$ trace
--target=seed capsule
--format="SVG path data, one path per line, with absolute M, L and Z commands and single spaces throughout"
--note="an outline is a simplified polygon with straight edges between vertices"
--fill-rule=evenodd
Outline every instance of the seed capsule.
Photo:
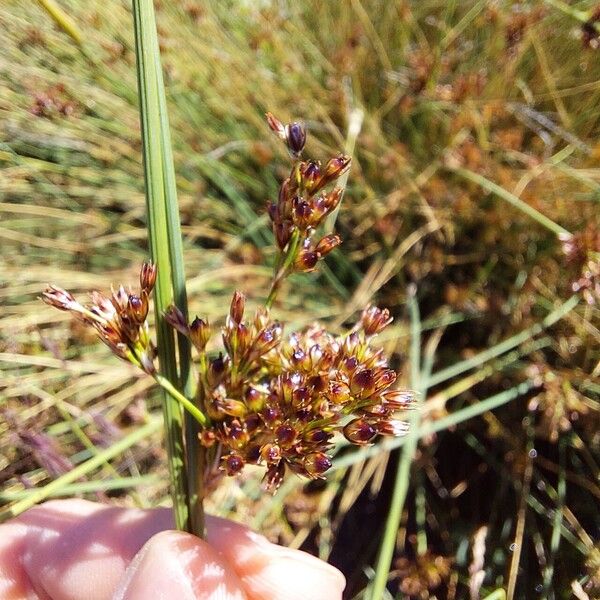
M 306 141 L 306 130 L 304 125 L 298 122 L 292 122 L 285 127 L 285 130 L 287 145 L 292 155 L 297 158 L 303 151 Z
M 390 324 L 393 320 L 388 309 L 381 309 L 375 306 L 369 306 L 363 310 L 361 317 L 360 323 L 367 336 L 374 335 L 382 331 L 386 326 Z
M 222 467 L 225 471 L 228 476 L 233 476 L 237 474 L 242 470 L 245 465 L 245 461 L 240 455 L 236 454 L 230 454 L 223 457 L 222 460 Z
M 359 418 L 352 421 L 345 426 L 343 430 L 344 436 L 352 443 L 360 445 L 368 444 L 377 434 L 377 429 L 370 424 L 365 419 Z
M 325 453 L 319 452 L 315 452 L 306 456 L 302 462 L 308 476 L 313 477 L 319 477 L 329 469 L 332 465 L 332 461 Z
M 324 257 L 332 251 L 341 244 L 341 238 L 334 234 L 330 234 L 321 239 L 318 243 L 315 249 L 316 252 L 319 256 Z
M 229 314 L 232 321 L 237 324 L 241 323 L 243 317 L 246 299 L 244 295 L 240 291 L 235 291 L 232 300 Z
M 140 272 L 140 282 L 141 288 L 149 294 L 154 287 L 156 281 L 157 273 L 157 266 L 150 262 L 143 262 Z
M 362 395 L 367 396 L 375 389 L 375 372 L 371 369 L 360 369 L 352 377 L 350 385 L 350 390 L 353 395 Z
M 281 451 L 280 447 L 276 444 L 265 444 L 261 449 L 260 455 L 262 459 L 269 465 L 278 463 L 281 459 Z
M 210 338 L 210 327 L 207 321 L 196 317 L 195 318 L 190 325 L 189 332 L 190 339 L 195 348 L 200 352 L 203 352 Z
M 285 448 L 290 447 L 294 442 L 296 438 L 297 433 L 295 429 L 291 426 L 287 424 L 281 424 L 275 431 L 275 436 L 278 444 Z
M 299 254 L 295 262 L 296 269 L 303 272 L 307 272 L 313 270 L 318 262 L 319 256 L 316 252 L 304 250 L 302 250 Z

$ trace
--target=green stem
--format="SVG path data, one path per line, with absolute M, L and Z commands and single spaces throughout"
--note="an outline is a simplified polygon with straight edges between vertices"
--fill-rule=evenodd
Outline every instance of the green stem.
M 369 597 L 373 600 L 379 600 L 384 597 L 384 593 L 389 575 L 391 563 L 395 550 L 398 531 L 410 483 L 410 472 L 413 458 L 420 435 L 420 411 L 416 410 L 411 413 L 409 420 L 410 429 L 404 444 L 398 465 L 390 508 L 386 521 L 385 529 L 375 570 L 375 576 Z M 408 305 L 411 321 L 411 344 L 410 351 L 411 373 L 411 385 L 416 391 L 421 387 L 420 372 L 421 325 L 418 305 L 414 291 L 408 294 Z
M 287 275 L 289 270 L 296 258 L 300 240 L 300 231 L 295 228 L 288 244 L 288 248 L 285 254 L 285 259 L 280 267 L 276 269 L 272 282 L 269 294 L 265 303 L 266 308 L 270 309 L 276 297 L 281 282 Z
M 62 9 L 54 0 L 39 0 L 37 1 L 53 20 L 59 28 L 63 30 L 68 35 L 81 47 L 82 42 L 82 36 L 80 31 L 73 19 L 65 12 Z
M 165 91 L 161 66 L 160 56 L 157 51 L 154 63 L 158 86 L 158 96 L 161 127 L 159 132 L 162 153 L 165 193 L 166 219 L 169 247 L 169 255 L 174 303 L 188 321 L 188 309 L 181 226 L 177 194 L 176 180 Z M 198 420 L 189 410 L 183 414 L 185 434 L 185 461 L 188 486 L 187 499 L 192 533 L 204 538 L 203 484 L 204 474 L 201 465 L 203 461 L 201 455 L 205 450 L 199 443 L 200 426 Z M 187 336 L 176 332 L 179 362 L 179 370 L 178 387 L 184 391 L 185 398 L 194 398 L 196 394 L 194 377 L 191 367 L 191 344 Z
M 511 204 L 511 205 L 529 216 L 543 226 L 557 235 L 565 236 L 571 233 L 550 219 L 522 200 L 502 187 L 473 171 L 463 168 L 454 168 L 451 172 L 478 185 L 489 192 L 494 194 Z
M 164 150 L 160 135 L 164 124 L 161 118 L 161 91 L 159 77 L 160 66 L 157 35 L 152 0 L 133 0 L 133 9 L 143 151 L 150 252 L 158 271 L 154 293 L 157 337 L 160 369 L 160 376 L 169 381 L 177 381 L 178 375 L 175 342 L 173 332 L 164 319 L 164 313 L 174 301 L 171 277 L 170 250 L 165 192 L 166 186 Z M 163 407 L 168 463 L 172 488 L 173 505 L 176 528 L 191 531 L 188 504 L 188 486 L 185 468 L 182 422 L 182 412 L 179 404 L 172 394 L 163 393 Z
M 147 437 L 159 431 L 161 425 L 160 420 L 152 420 L 116 442 L 106 449 L 100 452 L 85 462 L 75 467 L 63 475 L 52 481 L 42 488 L 32 490 L 28 496 L 9 507 L 0 511 L 0 523 L 8 519 L 15 517 L 28 509 L 60 492 L 65 486 L 69 485 L 102 466 L 108 461 L 120 455 L 126 450 Z
M 161 375 L 157 374 L 153 377 L 159 385 L 174 399 L 186 409 L 202 427 L 206 427 L 209 423 L 208 419 L 200 409 L 191 401 L 178 391 L 172 383 Z

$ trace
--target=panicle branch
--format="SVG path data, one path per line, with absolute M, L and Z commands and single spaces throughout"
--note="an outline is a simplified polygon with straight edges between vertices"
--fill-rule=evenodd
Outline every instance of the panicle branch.
M 306 129 L 302 123 L 295 122 L 285 125 L 270 113 L 266 113 L 267 121 L 270 127 L 286 145 L 294 161 L 290 174 L 283 182 L 280 187 L 277 201 L 270 204 L 268 210 L 278 250 L 278 257 L 269 295 L 267 301 L 267 306 L 271 306 L 282 280 L 292 272 L 308 272 L 315 268 L 319 260 L 323 258 L 342 242 L 337 235 L 329 234 L 319 240 L 314 240 L 316 231 L 326 218 L 339 204 L 343 190 L 334 187 L 330 192 L 324 189 L 335 182 L 350 167 L 351 157 L 341 154 L 332 158 L 323 167 L 319 161 L 301 159 L 306 139 Z

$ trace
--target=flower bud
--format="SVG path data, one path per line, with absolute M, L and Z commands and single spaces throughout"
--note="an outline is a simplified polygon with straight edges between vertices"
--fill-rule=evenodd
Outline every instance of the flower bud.
M 334 210 L 338 205 L 341 199 L 342 195 L 342 188 L 334 188 L 331 192 L 324 194 L 322 197 L 323 204 L 326 212 L 330 212 Z
M 297 270 L 303 272 L 308 272 L 314 269 L 319 259 L 319 255 L 315 252 L 308 250 L 303 250 L 299 252 L 299 253 L 295 261 L 294 265 Z
M 129 303 L 129 296 L 122 285 L 120 285 L 116 292 L 113 289 L 112 298 L 112 302 L 116 310 L 121 314 L 125 313 L 127 311 Z
M 235 417 L 243 417 L 247 412 L 247 408 L 245 404 L 241 401 L 233 399 L 227 398 L 219 402 L 219 405 L 222 411 L 226 413 L 227 415 Z
M 393 321 L 393 317 L 391 317 L 388 309 L 381 309 L 375 306 L 369 306 L 363 310 L 360 321 L 360 324 L 367 336 L 374 335 L 380 332 Z
M 297 122 L 292 122 L 285 127 L 285 133 L 287 145 L 290 152 L 294 158 L 298 158 L 303 151 L 306 141 L 306 130 L 304 124 Z
M 225 471 L 228 476 L 232 476 L 236 475 L 241 472 L 245 465 L 245 461 L 238 453 L 232 453 L 221 458 L 221 468 Z
M 396 372 L 391 369 L 384 368 L 380 368 L 376 370 L 375 377 L 375 391 L 380 392 L 386 389 L 396 381 L 397 376 Z
M 269 126 L 272 131 L 275 132 L 280 139 L 285 140 L 286 138 L 286 129 L 282 122 L 278 119 L 271 113 L 267 112 L 265 115 Z
M 199 352 L 203 352 L 211 335 L 209 323 L 197 317 L 196 316 L 189 327 L 189 336 L 192 343 Z
M 171 326 L 184 335 L 188 335 L 189 331 L 188 325 L 184 315 L 180 309 L 173 305 L 171 305 L 164 314 L 165 319 Z
M 315 161 L 308 161 L 301 164 L 299 168 L 298 173 L 300 187 L 306 190 L 307 194 L 310 196 L 320 188 L 320 182 L 322 178 L 320 164 Z
M 303 465 L 306 472 L 309 477 L 317 478 L 323 475 L 332 465 L 332 460 L 324 453 L 320 452 L 316 452 L 307 455 L 303 461 Z
M 204 428 L 198 435 L 199 440 L 202 445 L 207 448 L 211 447 L 215 444 L 216 440 L 216 436 L 213 430 Z
M 370 443 L 377 434 L 377 429 L 370 424 L 369 422 L 362 418 L 358 418 L 347 424 L 343 429 L 344 436 L 351 442 L 355 444 L 361 445 Z
M 280 342 L 283 330 L 282 326 L 279 322 L 275 322 L 260 332 L 253 344 L 253 349 L 258 356 L 262 356 L 275 347 Z
M 414 403 L 415 397 L 414 392 L 407 390 L 388 390 L 381 393 L 381 397 L 386 407 L 392 412 L 407 409 Z
M 48 285 L 45 291 L 42 293 L 41 298 L 45 303 L 59 310 L 79 312 L 79 309 L 83 310 L 83 306 L 79 304 L 71 293 L 59 287 L 52 285 Z
M 273 223 L 280 221 L 280 214 L 278 206 L 274 203 L 269 203 L 267 207 L 267 211 L 270 219 Z
M 348 156 L 342 154 L 329 160 L 324 169 L 323 178 L 325 181 L 324 185 L 341 176 L 349 167 L 352 159 Z
M 293 224 L 289 221 L 275 222 L 273 226 L 273 231 L 276 241 L 278 247 L 281 251 L 286 247 L 291 237 L 293 229 Z
M 128 298 L 128 313 L 137 324 L 140 325 L 144 322 L 148 313 L 149 306 L 147 293 L 143 291 L 142 297 L 132 294 Z
M 243 317 L 246 299 L 244 295 L 240 291 L 235 291 L 232 300 L 229 313 L 231 320 L 237 324 L 241 323 Z
M 301 230 L 307 229 L 312 223 L 313 210 L 308 202 L 301 197 L 295 196 L 292 204 L 293 210 L 292 214 L 295 225 Z
M 218 355 L 220 356 L 210 361 L 207 376 L 208 382 L 211 387 L 214 387 L 220 383 L 227 369 L 227 360 L 222 355 Z
M 140 283 L 142 290 L 149 294 L 154 287 L 156 281 L 157 273 L 157 269 L 156 265 L 150 262 L 143 262 L 140 272 Z
M 323 257 L 330 253 L 331 251 L 341 244 L 341 240 L 339 236 L 334 234 L 329 234 L 321 239 L 318 243 L 315 249 L 316 253 L 321 257 Z

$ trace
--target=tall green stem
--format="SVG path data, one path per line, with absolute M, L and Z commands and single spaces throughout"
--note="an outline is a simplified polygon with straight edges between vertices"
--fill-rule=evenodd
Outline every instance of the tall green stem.
M 409 417 L 410 428 L 398 464 L 390 508 L 386 521 L 385 529 L 375 569 L 375 575 L 369 598 L 375 600 L 383 598 L 396 545 L 397 536 L 402 514 L 409 488 L 411 466 L 419 438 L 420 415 L 417 409 Z M 411 369 L 411 386 L 418 392 L 422 391 L 420 356 L 421 336 L 421 326 L 419 309 L 416 297 L 416 291 L 410 291 L 408 295 L 408 306 L 410 315 L 411 331 L 410 363 Z
M 186 311 L 184 278 L 174 173 L 166 108 L 154 11 L 152 0 L 133 0 L 133 9 L 144 164 L 150 252 L 158 270 L 155 292 L 156 322 L 160 369 L 160 375 L 170 382 L 176 382 L 185 387 L 189 380 L 189 349 L 179 341 L 181 369 L 178 373 L 175 339 L 173 332 L 164 319 L 164 311 L 175 301 L 181 310 Z M 180 529 L 192 531 L 192 524 L 188 503 L 188 485 L 185 464 L 185 450 L 183 437 L 182 412 L 178 402 L 169 394 L 163 392 L 163 405 L 166 441 L 176 526 Z

